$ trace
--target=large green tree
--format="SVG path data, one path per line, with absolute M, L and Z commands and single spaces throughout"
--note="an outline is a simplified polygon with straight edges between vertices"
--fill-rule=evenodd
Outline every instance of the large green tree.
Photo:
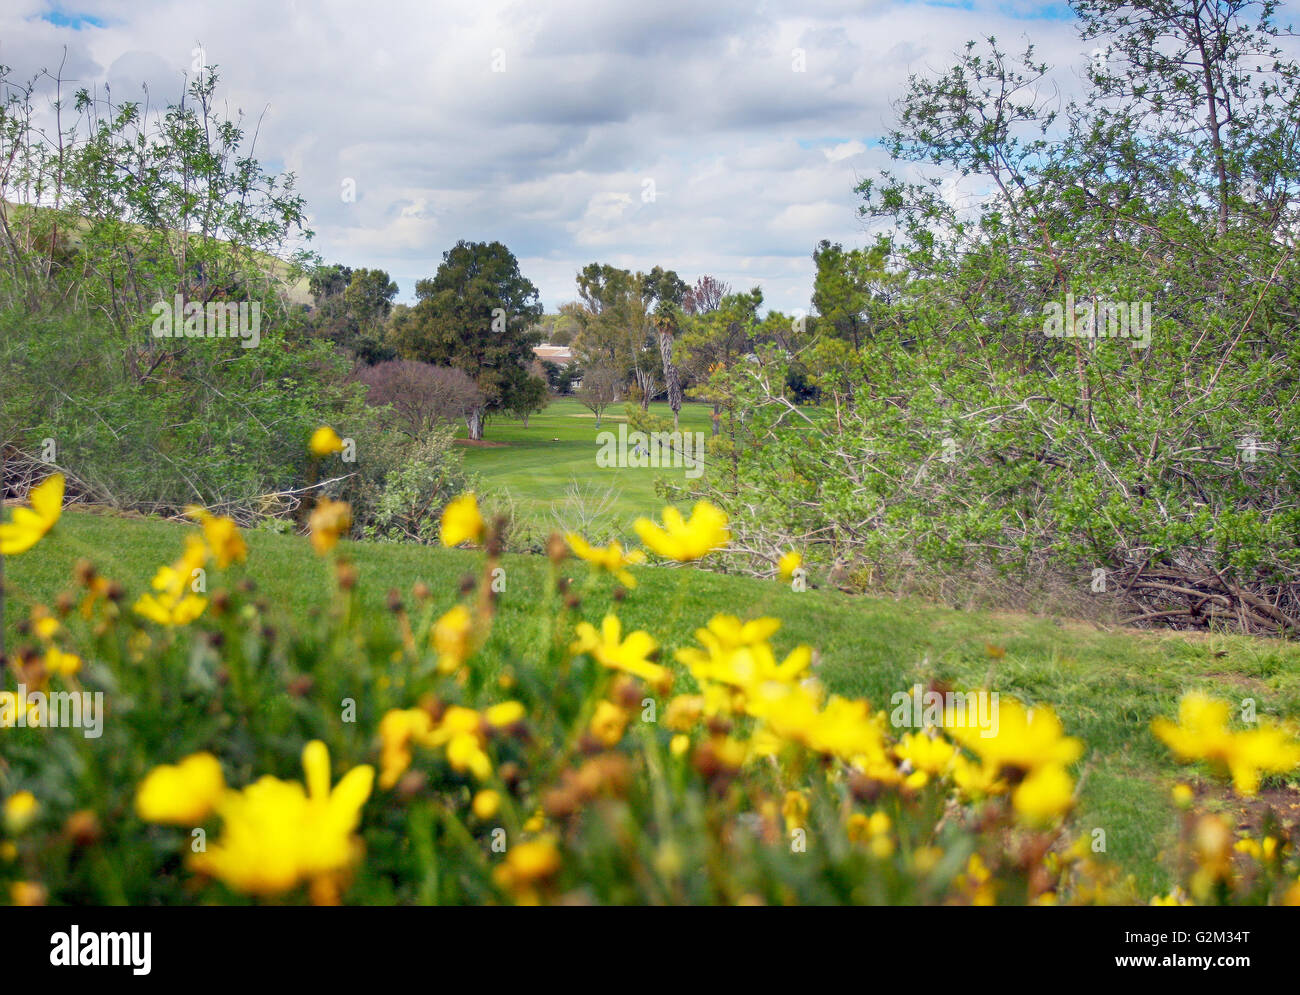
M 389 329 L 389 340 L 403 358 L 461 369 L 475 381 L 486 400 L 466 417 L 471 439 L 481 440 L 485 417 L 493 411 L 535 410 L 537 391 L 528 368 L 534 358 L 532 348 L 541 338 L 531 330 L 543 314 L 537 288 L 522 274 L 515 256 L 501 242 L 461 242 L 446 252 L 434 278 L 416 282 L 416 305 L 395 314 Z

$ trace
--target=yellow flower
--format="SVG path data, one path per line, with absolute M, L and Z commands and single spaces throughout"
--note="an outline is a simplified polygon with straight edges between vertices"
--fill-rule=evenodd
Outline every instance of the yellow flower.
M 554 839 L 548 836 L 515 845 L 509 849 L 504 862 L 494 869 L 493 878 L 499 887 L 512 893 L 516 900 L 524 904 L 535 904 L 540 900 L 535 886 L 556 874 L 561 867 L 561 858 Z
M 227 517 L 214 516 L 202 507 L 191 505 L 185 509 L 186 516 L 201 522 L 206 542 L 219 568 L 224 570 L 233 562 L 244 562 L 247 555 L 247 547 L 234 521 Z
M 961 754 L 956 754 L 952 770 L 952 778 L 964 797 L 970 800 L 979 800 L 988 796 L 1000 794 L 1006 790 L 1006 785 L 999 777 L 999 770 L 992 765 L 973 762 Z
M 319 555 L 323 555 L 333 549 L 341 536 L 345 535 L 350 531 L 352 524 L 352 514 L 350 505 L 346 502 L 333 500 L 328 498 L 321 498 L 312 511 L 309 520 L 309 526 L 313 548 Z
M 945 727 L 949 736 L 978 755 L 990 766 L 999 771 L 1009 768 L 1027 772 L 1049 764 L 1068 766 L 1082 755 L 1083 745 L 1080 740 L 1065 736 L 1059 719 L 1050 707 L 1041 705 L 1028 710 L 1017 699 L 1002 697 L 998 704 L 997 735 L 985 736 L 987 730 L 956 721 L 951 715 L 945 719 Z
M 62 626 L 54 617 L 50 615 L 48 609 L 41 605 L 35 605 L 30 613 L 29 620 L 32 629 L 39 638 L 47 642 L 53 639 Z
M 801 679 L 812 661 L 812 650 L 806 646 L 797 646 L 782 663 L 778 664 L 768 639 L 780 626 L 779 619 L 763 617 L 743 623 L 735 616 L 718 614 L 713 617 L 706 628 L 696 629 L 696 636 L 707 652 L 691 647 L 677 651 L 677 659 L 689 667 L 694 677 L 703 684 L 714 682 L 736 688 L 751 694 L 757 686 L 768 681 L 790 683 Z
M 489 789 L 485 789 L 476 793 L 472 802 L 472 809 L 476 817 L 485 821 L 492 818 L 500 808 L 501 798 L 499 792 Z
M 185 554 L 175 564 L 159 568 L 151 584 L 157 594 L 146 593 L 139 598 L 133 607 L 137 613 L 159 624 L 167 626 L 179 626 L 189 624 L 206 609 L 207 600 L 193 590 L 196 573 L 207 563 L 208 551 L 202 539 L 192 535 L 187 537 Z
M 639 630 L 629 633 L 625 641 L 621 639 L 621 623 L 613 614 L 605 616 L 599 635 L 590 623 L 579 623 L 575 630 L 578 639 L 570 647 L 572 653 L 589 653 L 604 666 L 640 677 L 661 693 L 666 693 L 673 681 L 671 672 L 647 658 L 658 649 L 658 644 L 648 633 Z
M 526 711 L 522 703 L 515 701 L 507 701 L 488 707 L 483 714 L 485 722 L 490 726 L 496 728 L 505 728 L 521 722 L 526 717 Z
M 447 547 L 453 547 L 467 541 L 477 542 L 482 538 L 484 523 L 474 492 L 467 492 L 450 502 L 443 511 L 440 532 L 442 544 Z
M 611 541 L 604 549 L 592 547 L 580 536 L 574 533 L 567 533 L 565 537 L 570 547 L 578 557 L 592 564 L 598 569 L 610 573 L 627 588 L 636 588 L 636 578 L 625 568 L 644 562 L 645 554 L 639 550 L 625 552 L 619 542 Z
M 162 765 L 154 768 L 138 786 L 135 802 L 137 812 L 143 821 L 190 826 L 195 826 L 207 819 L 226 790 L 223 774 L 218 760 L 211 753 L 203 752 L 188 756 L 176 765 Z
M 432 638 L 439 656 L 438 671 L 443 674 L 453 673 L 465 662 L 472 650 L 472 630 L 473 620 L 467 608 L 462 605 L 456 605 L 437 620 L 433 629 Z
M 65 483 L 63 474 L 55 473 L 30 490 L 28 497 L 30 508 L 22 507 L 15 508 L 10 523 L 0 523 L 0 555 L 18 555 L 30 549 L 50 530 L 60 517 Z
M 663 511 L 663 527 L 646 518 L 638 518 L 633 527 L 645 545 L 662 556 L 683 562 L 696 560 L 726 545 L 730 537 L 725 513 L 708 502 L 700 501 L 695 504 L 689 521 L 685 521 L 677 509 L 668 505 Z
M 792 790 L 786 792 L 782 810 L 787 833 L 791 832 L 796 829 L 802 829 L 806 827 L 809 810 L 809 801 L 805 792 Z
M 1049 763 L 1034 769 L 1015 790 L 1012 796 L 1013 807 L 1023 820 L 1035 826 L 1046 826 L 1069 811 L 1073 803 L 1073 782 L 1062 765 L 1054 763 Z
M 196 870 L 216 877 L 235 890 L 252 895 L 277 895 L 303 882 L 312 883 L 314 901 L 335 897 L 338 882 L 362 855 L 362 842 L 354 835 L 362 808 L 372 789 L 374 770 L 368 764 L 352 768 L 331 791 L 329 755 L 323 742 L 313 741 L 305 746 L 302 757 L 306 786 L 266 775 L 240 792 L 227 791 L 216 808 L 222 819 L 222 836 L 205 851 L 191 856 L 191 864 Z
M 381 741 L 381 751 L 379 785 L 381 789 L 387 790 L 393 787 L 412 762 L 411 741 L 425 738 L 432 729 L 432 719 L 428 712 L 420 708 L 408 709 L 394 709 L 387 712 L 380 721 L 379 730 Z
M 781 579 L 787 581 L 791 579 L 795 571 L 802 566 L 803 559 L 800 553 L 792 550 L 787 552 L 780 557 L 778 564 L 778 573 Z
M 6 831 L 12 835 L 20 835 L 31 825 L 39 811 L 39 804 L 33 793 L 29 791 L 19 791 L 6 799 L 3 808 L 3 820 Z
M 601 700 L 597 705 L 595 713 L 590 723 L 591 734 L 600 742 L 608 747 L 613 747 L 621 740 L 629 718 L 626 710 L 606 700 Z
M 1225 764 L 1230 751 L 1232 733 L 1228 727 L 1230 707 L 1226 702 L 1214 700 L 1201 693 L 1184 695 L 1179 704 L 1179 722 L 1175 724 L 1161 716 L 1152 721 L 1152 730 L 1180 760 L 1217 760 Z
M 48 674 L 53 675 L 71 676 L 76 674 L 80 669 L 82 662 L 81 658 L 74 654 L 63 651 L 56 647 L 52 646 L 47 649 L 44 658 L 44 665 Z
M 13 905 L 17 907 L 37 907 L 44 906 L 48 895 L 47 890 L 40 882 L 18 881 L 10 884 L 10 897 Z
M 322 457 L 333 453 L 341 453 L 344 447 L 342 440 L 333 428 L 328 426 L 322 426 L 315 430 L 309 442 L 309 449 L 312 454 L 318 457 Z
M 1191 787 L 1186 784 L 1181 783 L 1174 786 L 1171 793 L 1174 801 L 1177 806 L 1182 809 L 1186 809 L 1190 808 L 1194 800 L 1194 793 Z
M 1228 773 L 1238 794 L 1248 796 L 1257 793 L 1262 773 L 1288 773 L 1300 764 L 1300 743 L 1278 726 L 1263 722 L 1256 728 L 1235 732 L 1228 728 L 1230 709 L 1228 703 L 1212 699 L 1200 692 L 1184 696 L 1180 703 L 1178 724 L 1158 716 L 1152 723 L 1152 732 L 1167 745 L 1179 760 L 1203 760 Z
M 951 769 L 956 753 L 954 745 L 941 737 L 931 737 L 923 733 L 905 733 L 895 751 L 900 760 L 909 761 L 914 770 L 937 776 L 945 774 Z

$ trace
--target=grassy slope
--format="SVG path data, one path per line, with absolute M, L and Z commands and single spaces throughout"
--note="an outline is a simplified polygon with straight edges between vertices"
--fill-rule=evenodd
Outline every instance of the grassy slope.
M 592 413 L 575 399 L 554 400 L 542 413 L 531 416 L 527 429 L 517 420 L 498 418 L 488 422 L 483 440 L 504 445 L 464 448 L 466 468 L 483 476 L 490 492 L 508 492 L 523 513 L 549 521 L 551 503 L 563 501 L 569 485 L 576 480 L 585 488 L 601 494 L 612 488 L 616 492 L 609 512 L 618 531 L 629 533 L 631 520 L 662 504 L 654 496 L 655 477 L 674 475 L 681 480 L 685 470 L 665 468 L 600 468 L 596 463 L 598 432 L 615 431 L 626 421 L 621 403 L 606 410 L 599 430 Z M 689 403 L 682 408 L 680 426 L 682 431 L 711 432 L 710 406 Z M 665 403 L 651 404 L 652 414 L 671 420 L 671 411 Z
M 1104 632 L 1075 623 L 1018 614 L 964 613 L 919 602 L 875 600 L 822 591 L 794 592 L 780 584 L 682 569 L 640 568 L 641 584 L 619 611 L 626 624 L 651 631 L 671 651 L 692 641 L 692 631 L 716 612 L 776 615 L 785 623 L 775 639 L 780 652 L 805 641 L 820 650 L 820 674 L 832 691 L 869 697 L 879 708 L 895 692 L 938 675 L 964 687 L 983 686 L 1056 706 L 1068 730 L 1087 741 L 1086 778 L 1077 826 L 1083 831 L 1106 829 L 1109 856 L 1137 874 L 1142 889 L 1150 893 L 1166 885 L 1156 854 L 1171 841 L 1174 818 L 1166 779 L 1181 775 L 1146 729 L 1153 715 L 1173 713 L 1180 693 L 1198 687 L 1232 698 L 1255 697 L 1261 714 L 1300 715 L 1300 647 L 1242 637 L 1203 637 L 1131 632 Z M 157 565 L 176 558 L 185 529 L 172 523 L 109 518 L 70 512 L 34 553 L 8 560 L 10 598 L 9 625 L 35 600 L 47 603 L 67 584 L 75 558 L 85 555 L 126 586 L 132 598 L 143 589 Z M 377 614 L 390 587 L 407 593 L 416 580 L 426 580 L 449 606 L 460 578 L 480 565 L 479 553 L 412 546 L 344 543 L 359 567 L 364 603 Z M 330 587 L 326 564 L 312 556 L 303 538 L 253 532 L 249 572 L 272 603 L 298 616 L 324 604 Z M 546 563 L 541 557 L 507 556 L 507 585 L 492 642 L 524 646 Z M 987 644 L 1004 647 L 1005 657 L 992 661 Z M 570 564 L 570 575 L 582 577 L 582 567 Z M 1293 788 L 1284 801 L 1300 801 Z

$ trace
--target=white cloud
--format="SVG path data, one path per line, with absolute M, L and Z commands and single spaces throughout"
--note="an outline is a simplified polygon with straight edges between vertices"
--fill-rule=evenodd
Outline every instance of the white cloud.
M 761 283 L 769 305 L 789 311 L 809 304 L 816 241 L 864 242 L 854 184 L 886 161 L 879 144 L 910 73 L 945 69 L 965 40 L 994 33 L 1014 51 L 1027 31 L 1049 63 L 1078 65 L 1087 54 L 1068 22 L 1010 19 L 993 0 L 982 10 L 856 0 L 788 0 L 755 5 L 749 0 L 669 0 L 653 4 L 612 4 L 604 0 L 560 0 L 542 5 L 514 0 L 432 5 L 427 0 L 269 4 L 261 0 L 140 0 L 131 4 L 84 0 L 59 8 L 95 17 L 103 26 L 61 27 L 40 18 L 46 7 L 31 0 L 11 0 L 0 14 L 0 58 L 22 75 L 66 58 L 65 73 L 83 86 L 111 84 L 114 100 L 125 99 L 129 87 L 147 81 L 154 108 L 177 94 L 197 42 L 221 71 L 223 103 L 259 130 L 257 155 L 296 172 L 318 236 L 312 246 L 330 261 L 386 268 L 409 295 L 415 279 L 431 276 L 443 252 L 460 239 L 500 239 L 514 251 L 551 310 L 575 295 L 574 273 L 597 259 L 634 268 L 672 267 L 690 281 L 707 271 L 742 289 Z M 357 184 L 354 202 L 339 196 L 345 177 Z M 794 72 L 794 48 L 804 49 L 806 72 Z M 654 179 L 656 199 L 642 200 L 644 179 Z

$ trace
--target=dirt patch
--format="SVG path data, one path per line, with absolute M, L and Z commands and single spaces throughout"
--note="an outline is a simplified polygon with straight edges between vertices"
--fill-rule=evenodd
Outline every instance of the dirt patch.
M 458 438 L 453 441 L 459 445 L 480 448 L 500 448 L 507 447 L 511 444 L 497 441 L 475 440 Z

